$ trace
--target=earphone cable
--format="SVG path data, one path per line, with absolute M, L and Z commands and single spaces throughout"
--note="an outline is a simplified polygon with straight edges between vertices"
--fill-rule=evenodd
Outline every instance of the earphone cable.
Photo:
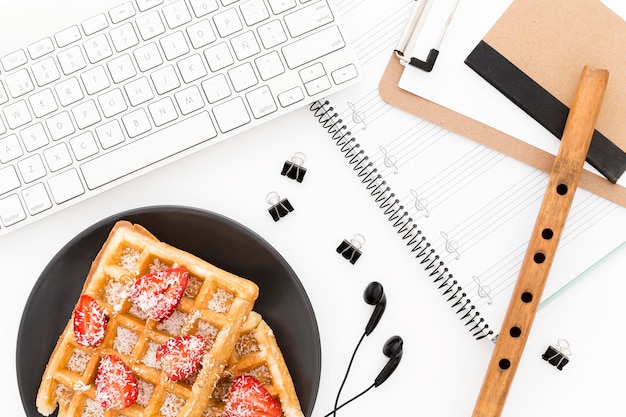
M 368 333 L 363 333 L 354 350 L 350 360 L 345 374 L 337 394 L 334 405 L 334 410 L 329 413 L 326 417 L 331 414 L 335 417 L 336 415 L 336 411 L 340 408 L 347 403 L 344 404 L 340 407 L 338 407 L 339 399 L 342 391 L 347 380 L 347 378 L 351 368 L 357 352 L 360 346 L 367 334 Z M 355 399 L 359 396 L 365 393 L 367 390 L 365 391 L 349 401 L 349 402 Z
M 327 414 L 323 417 L 328 417 L 332 414 L 334 415 L 337 411 L 360 397 L 365 394 L 373 388 L 375 387 L 375 384 L 372 384 L 366 389 L 349 400 L 339 406 L 335 405 L 335 409 Z

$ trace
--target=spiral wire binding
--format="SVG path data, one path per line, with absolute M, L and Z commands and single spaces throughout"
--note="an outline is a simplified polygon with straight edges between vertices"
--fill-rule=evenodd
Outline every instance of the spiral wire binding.
M 331 105 L 329 100 L 313 102 L 309 107 L 314 116 L 331 137 L 374 200 L 406 244 L 436 285 L 438 289 L 476 340 L 480 340 L 493 334 L 484 318 L 480 317 L 480 313 L 449 270 L 413 220 L 387 184 L 355 138 Z

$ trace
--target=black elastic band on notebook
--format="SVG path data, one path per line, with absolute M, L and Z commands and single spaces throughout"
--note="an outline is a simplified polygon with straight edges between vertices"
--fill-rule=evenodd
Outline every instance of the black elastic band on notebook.
M 569 108 L 537 83 L 487 43 L 481 40 L 465 61 L 467 65 L 549 131 L 558 138 L 562 137 L 565 124 L 569 112 Z M 615 184 L 626 170 L 626 153 L 617 146 L 606 137 L 596 130 L 594 133 L 588 154 L 587 161 L 611 182 Z

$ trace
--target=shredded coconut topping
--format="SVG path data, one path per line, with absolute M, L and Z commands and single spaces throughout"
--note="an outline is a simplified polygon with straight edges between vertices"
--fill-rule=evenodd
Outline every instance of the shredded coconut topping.
M 216 338 L 219 331 L 213 324 L 200 320 L 198 322 L 196 334 L 202 336 L 205 340 L 207 344 L 207 350 L 210 350 Z
M 96 401 L 88 397 L 85 404 L 85 408 L 82 413 L 81 417 L 104 417 L 104 411 L 97 401 Z
M 125 247 L 122 251 L 120 258 L 120 263 L 119 261 L 120 266 L 130 271 L 134 271 L 136 267 L 137 260 L 139 259 L 141 252 L 133 248 L 129 247 Z
M 67 366 L 68 369 L 73 372 L 79 373 L 79 374 L 84 372 L 91 357 L 89 354 L 82 350 L 78 349 L 74 349 L 72 356 L 69 358 Z
M 83 381 L 79 380 L 74 383 L 73 389 L 78 392 L 83 392 L 88 390 L 91 386 L 92 385 L 85 384 Z
M 105 301 L 109 304 L 113 306 L 115 311 L 120 311 L 124 301 L 127 297 L 129 288 L 125 286 L 120 282 L 113 279 L 109 279 L 105 287 Z
M 194 276 L 190 274 L 188 278 L 188 281 L 187 286 L 183 295 L 189 298 L 193 298 L 197 297 L 198 294 L 201 287 L 202 287 L 203 281 Z
M 161 415 L 165 417 L 176 417 L 184 404 L 184 400 L 176 395 L 169 393 L 167 393 L 164 401 L 160 409 Z
M 149 270 L 151 273 L 170 268 L 170 266 L 161 260 L 157 258 L 154 258 L 150 264 L 149 266 Z
M 175 310 L 170 317 L 161 323 L 157 324 L 157 329 L 168 332 L 171 336 L 176 336 L 180 335 L 183 326 L 188 315 L 188 314 Z
M 160 368 L 159 364 L 156 358 L 156 352 L 158 348 L 160 345 L 156 343 L 150 341 L 148 349 L 142 360 L 142 362 L 146 365 L 156 369 Z
M 208 304 L 208 308 L 216 312 L 220 313 L 224 313 L 228 312 L 234 296 L 233 294 L 224 290 L 225 289 L 218 288 L 211 299 Z
M 235 347 L 236 351 L 239 356 L 244 356 L 250 353 L 259 351 L 258 343 L 256 339 L 252 333 L 248 333 L 241 335 L 237 342 Z
M 121 326 L 117 328 L 117 334 L 114 343 L 113 347 L 119 352 L 126 355 L 129 355 L 136 344 L 139 336 L 135 333 L 129 329 Z
M 136 403 L 142 406 L 142 407 L 146 407 L 148 404 L 154 390 L 154 385 L 142 379 L 138 379 L 137 383 L 138 385 L 138 395 Z
M 271 375 L 266 365 L 262 365 L 260 366 L 252 369 L 245 373 L 248 375 L 250 375 L 254 377 L 262 383 L 267 384 L 271 383 Z

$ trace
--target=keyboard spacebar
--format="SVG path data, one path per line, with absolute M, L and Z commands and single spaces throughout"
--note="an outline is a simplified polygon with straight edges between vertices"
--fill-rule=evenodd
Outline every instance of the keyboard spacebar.
M 123 146 L 95 159 L 88 161 L 80 166 L 86 183 L 89 189 L 94 189 L 136 171 L 162 160 L 172 155 L 215 137 L 217 133 L 207 112 L 203 112 L 192 117 Z

